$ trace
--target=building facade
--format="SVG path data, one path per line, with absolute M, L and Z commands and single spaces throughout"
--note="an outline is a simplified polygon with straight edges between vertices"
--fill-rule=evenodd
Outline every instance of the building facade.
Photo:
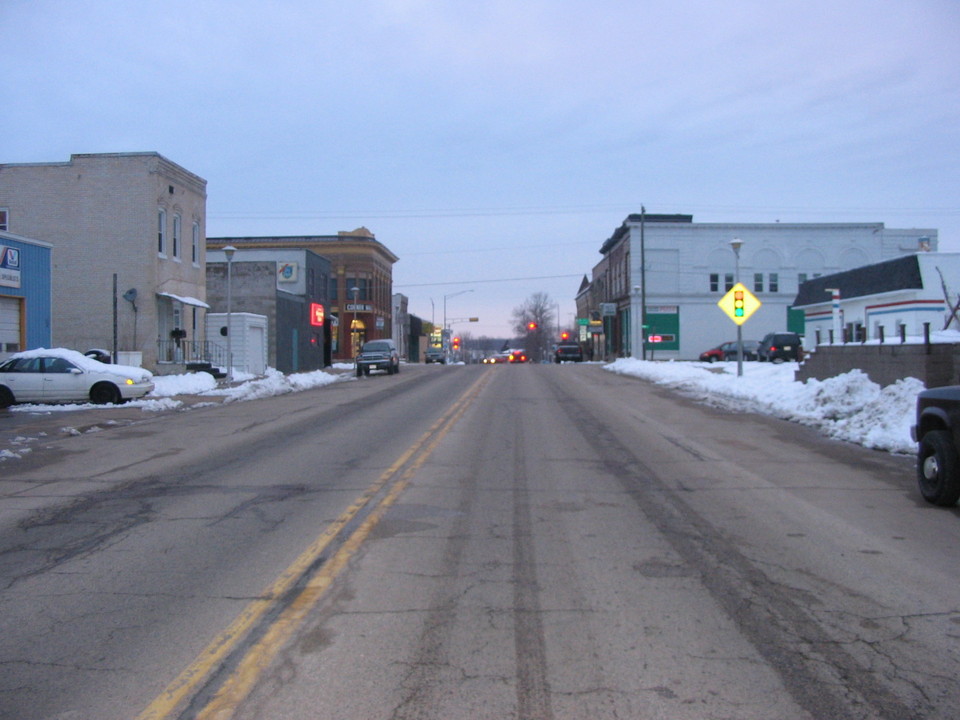
M 52 304 L 51 285 L 52 245 L 11 233 L 0 231 L 0 360 L 22 350 L 51 346 L 51 310 Z
M 328 259 L 304 248 L 259 248 L 246 246 L 236 250 L 229 264 L 230 288 L 230 312 L 235 313 L 249 313 L 267 316 L 267 364 L 283 373 L 301 372 L 321 369 L 332 363 L 328 290 L 333 267 Z M 208 252 L 206 269 L 207 299 L 213 312 L 220 314 L 227 312 L 228 280 L 228 265 L 225 252 L 211 248 Z
M 350 232 L 341 232 L 334 236 L 220 237 L 207 239 L 209 248 L 221 250 L 227 246 L 234 246 L 240 251 L 252 248 L 301 248 L 310 250 L 331 260 L 331 275 L 327 295 L 330 306 L 332 359 L 336 361 L 352 361 L 364 341 L 390 337 L 393 329 L 392 266 L 399 258 L 377 240 L 373 234 L 364 227 Z
M 890 229 L 882 223 L 829 223 L 791 224 L 695 223 L 690 215 L 630 215 L 601 248 L 606 258 L 600 264 L 607 302 L 615 305 L 612 329 L 621 335 L 609 346 L 608 356 L 695 359 L 704 350 L 736 337 L 736 326 L 716 304 L 739 281 L 763 303 L 743 327 L 743 339 L 761 339 L 767 332 L 788 331 L 804 332 L 804 313 L 790 310 L 802 281 L 927 249 L 936 250 L 938 237 L 935 229 Z M 736 253 L 731 243 L 735 238 L 741 243 Z
M 943 253 L 923 252 L 809 280 L 801 284 L 793 306 L 804 313 L 805 327 L 805 347 L 809 350 L 820 344 L 877 341 L 896 343 L 903 337 L 923 337 L 927 323 L 931 332 L 949 329 L 960 330 L 960 253 Z
M 10 231 L 53 246 L 51 344 L 81 351 L 96 347 L 128 352 L 141 359 L 143 366 L 155 372 L 180 372 L 185 352 L 204 339 L 206 181 L 155 152 L 71 155 L 68 162 L 0 164 L 0 211 Z

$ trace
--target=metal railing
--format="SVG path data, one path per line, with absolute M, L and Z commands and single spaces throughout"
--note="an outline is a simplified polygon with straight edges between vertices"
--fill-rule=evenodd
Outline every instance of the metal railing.
M 209 363 L 213 366 L 227 368 L 227 354 L 226 349 L 219 345 L 208 341 L 194 341 L 183 339 L 177 340 L 158 340 L 158 362 L 163 363 L 187 364 L 192 363 Z

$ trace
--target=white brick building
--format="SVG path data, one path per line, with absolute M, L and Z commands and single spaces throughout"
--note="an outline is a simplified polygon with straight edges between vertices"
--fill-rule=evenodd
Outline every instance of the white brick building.
M 0 212 L 6 213 L 7 230 L 53 244 L 52 344 L 84 351 L 92 347 L 142 353 L 143 366 L 163 373 L 165 363 L 182 362 L 204 337 L 206 181 L 154 152 L 74 155 L 66 162 L 13 164 L 0 164 Z
M 802 281 L 927 249 L 936 250 L 938 238 L 935 229 L 890 229 L 879 223 L 742 224 L 734 223 L 692 223 L 692 216 L 652 216 L 660 221 L 644 220 L 641 244 L 641 215 L 630 215 L 604 247 L 627 241 L 629 284 L 624 295 L 607 300 L 617 304 L 617 322 L 625 338 L 618 352 L 639 357 L 644 353 L 640 343 L 631 343 L 629 339 L 641 337 L 640 323 L 644 281 L 648 335 L 659 335 L 664 342 L 646 344 L 647 357 L 654 351 L 656 358 L 694 359 L 704 350 L 736 337 L 736 326 L 716 304 L 735 282 L 738 263 L 730 242 L 736 238 L 742 242 L 739 252 L 739 279 L 763 304 L 743 326 L 743 339 L 760 339 L 768 332 L 789 330 L 804 333 L 803 312 L 789 311 Z

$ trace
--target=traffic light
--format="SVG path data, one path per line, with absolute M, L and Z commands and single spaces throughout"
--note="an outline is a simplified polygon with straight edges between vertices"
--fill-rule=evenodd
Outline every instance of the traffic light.
M 527 327 L 528 331 L 534 331 L 538 328 L 538 324 L 534 321 L 531 321 L 527 323 Z
M 454 350 L 459 350 L 460 348 L 461 341 L 460 337 L 454 337 L 452 341 Z
M 564 330 L 561 334 L 561 341 L 565 341 L 569 340 L 570 336 L 569 332 L 565 331 Z
M 734 296 L 734 316 L 738 318 L 744 317 L 744 291 L 735 291 Z

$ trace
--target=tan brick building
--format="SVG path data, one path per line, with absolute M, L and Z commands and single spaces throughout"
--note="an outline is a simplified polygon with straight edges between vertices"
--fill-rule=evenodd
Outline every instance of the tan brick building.
M 377 240 L 367 228 L 360 228 L 350 232 L 341 232 L 334 236 L 219 237 L 206 239 L 210 248 L 219 250 L 229 245 L 236 247 L 235 261 L 239 261 L 245 248 L 305 248 L 329 259 L 331 263 L 331 284 L 327 294 L 336 324 L 332 329 L 331 337 L 334 362 L 352 360 L 360 344 L 367 340 L 392 337 L 392 266 L 399 258 Z
M 67 162 L 0 164 L 0 208 L 7 216 L 7 230 L 52 244 L 52 344 L 83 351 L 93 347 L 141 353 L 143 366 L 156 372 L 179 371 L 191 353 L 199 353 L 204 336 L 205 284 L 206 181 L 153 151 L 139 153 L 73 154 Z

